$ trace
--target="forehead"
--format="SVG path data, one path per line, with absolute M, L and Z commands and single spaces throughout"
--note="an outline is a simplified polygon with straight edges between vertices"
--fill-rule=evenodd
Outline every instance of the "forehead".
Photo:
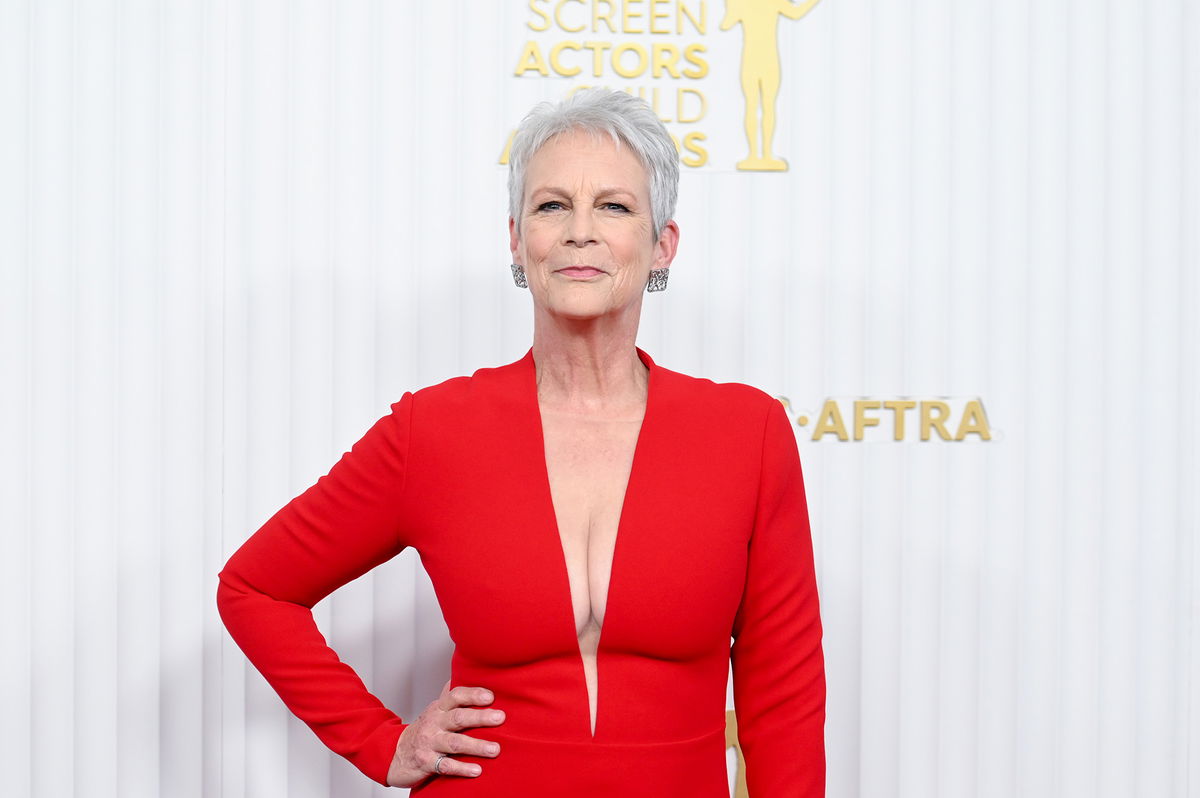
M 643 166 L 629 146 L 615 142 L 607 133 L 576 129 L 550 138 L 530 159 L 526 171 L 525 190 L 526 194 L 545 186 L 574 187 L 584 183 L 623 188 L 641 194 L 648 194 L 648 176 Z

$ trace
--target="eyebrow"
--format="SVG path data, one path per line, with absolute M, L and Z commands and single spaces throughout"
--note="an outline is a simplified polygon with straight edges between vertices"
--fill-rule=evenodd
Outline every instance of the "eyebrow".
M 607 198 L 618 196 L 634 200 L 638 199 L 636 193 L 624 188 L 614 187 L 604 187 L 596 192 L 596 199 Z M 568 197 L 572 195 L 571 191 L 565 188 L 557 186 L 545 186 L 536 188 L 530 193 L 530 197 L 532 198 L 541 194 L 547 194 L 555 196 Z

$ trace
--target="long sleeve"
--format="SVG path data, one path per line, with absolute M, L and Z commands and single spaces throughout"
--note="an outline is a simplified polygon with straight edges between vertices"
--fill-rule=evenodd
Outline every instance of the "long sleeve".
M 294 714 L 304 721 L 329 748 L 345 757 L 374 781 L 384 783 L 404 723 L 368 691 L 358 675 L 330 648 L 313 620 L 311 608 L 329 593 L 394 556 L 404 547 L 402 524 L 405 478 L 412 408 L 412 394 L 407 394 L 319 481 L 276 513 L 231 557 L 220 575 L 216 602 L 229 633 Z
M 765 423 L 758 501 L 750 546 L 744 595 L 735 620 L 733 650 L 734 698 L 741 746 L 746 760 L 747 782 L 751 798 L 817 798 L 825 794 L 824 724 L 825 716 L 825 683 L 818 601 L 809 523 L 802 474 L 794 434 L 782 405 L 773 401 Z

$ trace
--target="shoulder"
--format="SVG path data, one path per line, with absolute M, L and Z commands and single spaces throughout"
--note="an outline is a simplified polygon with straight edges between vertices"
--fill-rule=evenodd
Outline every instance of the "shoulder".
M 671 403 L 686 405 L 696 411 L 729 417 L 754 418 L 764 422 L 773 410 L 783 411 L 781 401 L 759 388 L 739 382 L 719 382 L 708 378 L 692 376 L 661 367 L 657 367 L 661 375 L 661 384 Z
M 411 403 L 413 418 L 425 421 L 451 417 L 461 419 L 467 414 L 471 415 L 510 412 L 514 404 L 519 403 L 526 379 L 532 379 L 525 371 L 525 357 L 515 362 L 500 366 L 481 368 L 468 375 L 452 377 L 441 382 L 412 391 L 406 397 Z
M 728 453 L 737 450 L 757 458 L 765 448 L 796 445 L 792 424 L 781 401 L 758 387 L 738 382 L 721 382 L 660 368 L 658 386 L 662 389 L 658 406 L 664 415 L 673 418 L 672 426 L 677 433 L 695 441 L 702 441 L 707 448 Z
M 775 471 L 777 462 L 796 460 L 798 449 L 794 429 L 782 402 L 758 387 L 738 382 L 722 382 L 661 369 L 657 386 L 663 389 L 656 407 L 655 428 L 662 431 L 673 451 L 685 446 L 704 454 L 700 468 L 722 473 L 727 480 L 737 477 L 747 480 L 740 483 L 748 490 L 757 490 L 757 475 L 762 476 L 765 467 Z

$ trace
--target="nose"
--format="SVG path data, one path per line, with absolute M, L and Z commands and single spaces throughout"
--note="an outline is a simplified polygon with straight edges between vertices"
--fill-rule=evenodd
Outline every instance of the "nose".
M 591 208 L 586 206 L 574 208 L 570 213 L 564 230 L 565 244 L 573 246 L 581 247 L 596 243 L 594 221 Z

